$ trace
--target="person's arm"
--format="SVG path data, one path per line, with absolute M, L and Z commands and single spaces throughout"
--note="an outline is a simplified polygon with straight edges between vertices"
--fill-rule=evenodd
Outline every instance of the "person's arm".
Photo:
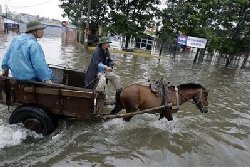
M 13 46 L 14 42 L 15 42 L 15 38 L 14 38 L 8 48 L 3 58 L 2 62 L 2 66 L 1 66 L 3 70 L 2 75 L 3 76 L 8 77 L 9 73 L 9 68 L 8 63 L 10 56 L 10 51 Z
M 41 47 L 38 43 L 33 43 L 30 48 L 30 58 L 31 62 L 36 74 L 36 77 L 40 80 L 44 82 L 46 82 L 50 83 L 51 82 L 52 72 L 50 68 L 49 70 L 47 63 L 46 64 L 44 53 Z
M 3 58 L 2 62 L 2 66 L 1 66 L 4 71 L 8 71 L 9 69 L 8 63 L 10 56 L 10 49 L 9 47 Z
M 99 72 L 104 72 L 108 70 L 109 70 L 108 66 L 102 62 L 106 59 L 105 55 L 106 56 L 102 48 L 98 48 L 93 55 L 93 58 L 94 62 L 92 62 L 96 65 L 98 73 Z
M 98 72 L 104 72 L 107 66 L 102 63 L 99 63 L 98 66 Z
M 114 63 L 113 60 L 109 59 L 107 59 L 107 64 L 109 67 L 113 67 Z

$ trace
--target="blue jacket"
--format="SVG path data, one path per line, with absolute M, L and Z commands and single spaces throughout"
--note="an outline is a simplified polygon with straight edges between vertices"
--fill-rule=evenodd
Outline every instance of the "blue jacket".
M 47 62 L 46 64 L 44 53 L 39 43 L 38 43 L 36 38 L 31 34 L 23 34 L 17 37 L 16 37 L 12 40 L 8 49 L 4 56 L 2 63 L 2 69 L 7 70 L 11 70 L 12 75 L 15 79 L 20 80 L 34 80 L 38 81 L 51 80 L 52 76 L 52 71 L 48 67 Z

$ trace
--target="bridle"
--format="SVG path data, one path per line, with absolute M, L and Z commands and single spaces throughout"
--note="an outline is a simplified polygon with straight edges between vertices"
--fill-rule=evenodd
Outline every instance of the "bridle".
M 197 96 L 193 98 L 196 99 L 197 99 L 199 96 L 199 99 L 197 100 L 193 100 L 194 102 L 197 106 L 201 103 L 202 108 L 202 112 L 203 110 L 208 108 L 208 106 L 203 104 L 203 100 L 201 99 L 203 99 L 203 89 L 200 89 L 199 91 L 199 95 L 197 98 Z M 208 91 L 206 90 L 204 90 L 204 91 Z
M 189 102 L 192 102 L 190 103 L 197 105 L 195 106 L 199 106 L 199 103 L 201 103 L 202 109 L 201 107 L 202 112 L 203 110 L 208 108 L 208 106 L 204 105 L 203 102 L 202 97 L 203 99 L 203 89 L 199 89 L 199 96 L 196 96 L 192 99 L 190 99 L 179 91 L 177 86 L 175 86 L 174 89 L 176 96 L 176 106 L 172 106 L 173 111 L 174 110 L 178 110 L 180 106 L 179 101 L 180 101 L 179 99 L 179 95 L 183 97 Z M 197 101 L 196 98 L 199 98 Z

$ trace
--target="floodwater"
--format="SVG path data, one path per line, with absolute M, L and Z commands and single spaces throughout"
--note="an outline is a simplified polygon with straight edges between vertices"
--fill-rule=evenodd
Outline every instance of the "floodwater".
M 185 166 L 233 166 L 250 166 L 250 72 L 237 69 L 226 69 L 220 66 L 211 65 L 207 62 L 196 66 L 192 64 L 193 55 L 179 56 L 174 60 L 166 56 L 160 59 L 156 57 L 150 58 L 116 54 L 112 57 L 122 63 L 116 66 L 115 70 L 122 78 L 123 85 L 127 85 L 133 82 L 144 82 L 150 79 L 158 79 L 163 78 L 175 85 L 185 83 L 196 82 L 202 84 L 209 89 L 209 112 L 201 114 L 192 103 L 185 103 L 174 116 L 174 120 L 169 123 L 166 119 L 158 120 L 159 115 L 145 114 L 134 116 L 130 122 L 125 122 L 121 119 L 115 119 L 107 121 L 99 122 L 60 120 L 58 129 L 50 135 L 45 137 L 25 129 L 20 125 L 8 125 L 8 119 L 10 114 L 6 106 L 0 105 L 0 166 L 31 166 L 42 167 L 46 166 L 61 167 L 94 166 L 98 167 L 109 166 L 129 166 L 136 167 L 140 166 L 157 167 L 175 166 L 180 167 Z M 90 56 L 84 55 L 79 47 L 70 45 L 61 45 L 61 38 L 45 37 L 40 42 L 46 55 L 47 62 L 50 64 L 63 65 L 68 67 L 82 70 L 86 69 Z M 0 36 L 0 61 L 12 36 Z M 107 89 L 109 99 L 114 98 L 114 91 L 110 85 Z M 108 111 L 112 109 L 107 107 Z

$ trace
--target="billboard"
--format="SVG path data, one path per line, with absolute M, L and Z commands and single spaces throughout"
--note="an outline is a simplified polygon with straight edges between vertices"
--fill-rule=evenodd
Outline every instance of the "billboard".
M 201 48 L 205 48 L 207 41 L 208 40 L 204 38 L 200 38 L 188 36 L 187 40 L 187 44 L 185 45 L 192 47 Z
M 205 48 L 207 41 L 208 40 L 204 38 L 200 38 L 183 35 L 179 35 L 181 36 L 178 36 L 178 43 L 182 45 L 185 45 L 191 47 L 201 48 Z

